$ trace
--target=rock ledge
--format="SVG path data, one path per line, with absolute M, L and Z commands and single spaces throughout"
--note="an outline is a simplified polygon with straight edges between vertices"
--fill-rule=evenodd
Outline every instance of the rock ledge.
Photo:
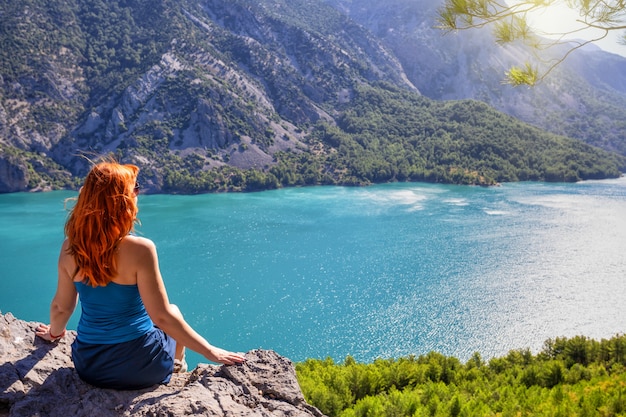
M 272 351 L 264 350 L 254 350 L 247 353 L 244 365 L 222 366 L 201 364 L 191 372 L 174 374 L 170 383 L 136 391 L 120 391 L 96 388 L 80 380 L 71 361 L 70 346 L 76 335 L 73 330 L 58 344 L 48 343 L 34 336 L 34 329 L 38 323 L 21 321 L 9 313 L 0 316 L 0 417 L 34 416 L 63 417 L 150 416 L 304 416 L 324 417 L 320 411 L 306 402 L 298 384 L 292 362 Z

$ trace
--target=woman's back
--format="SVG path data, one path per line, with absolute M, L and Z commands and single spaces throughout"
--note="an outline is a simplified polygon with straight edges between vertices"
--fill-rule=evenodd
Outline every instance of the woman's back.
M 82 313 L 77 327 L 78 338 L 84 343 L 104 344 L 125 342 L 136 338 L 146 333 L 153 327 L 153 323 L 147 314 L 138 291 L 137 285 L 122 285 L 112 282 L 104 286 L 93 287 L 82 282 L 74 282 L 80 298 Z

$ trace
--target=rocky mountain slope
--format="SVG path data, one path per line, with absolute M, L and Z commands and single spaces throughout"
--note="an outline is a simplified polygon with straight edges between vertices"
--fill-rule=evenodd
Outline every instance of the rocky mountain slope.
M 330 7 L 315 3 L 222 1 L 92 1 L 37 1 L 27 4 L 16 0 L 3 3 L 1 14 L 3 22 L 4 65 L 1 72 L 0 141 L 3 155 L 1 167 L 14 189 L 71 185 L 69 174 L 84 175 L 89 157 L 112 152 L 141 165 L 155 189 L 163 187 L 163 165 L 175 169 L 199 163 L 205 169 L 226 165 L 260 169 L 272 162 L 274 151 L 307 148 L 302 143 L 307 126 L 321 119 L 333 120 L 329 114 L 357 82 L 390 81 L 412 89 L 397 61 L 371 34 Z M 27 180 L 31 169 L 41 173 L 39 181 Z
M 624 119 L 619 88 L 613 86 L 609 98 L 602 76 L 584 86 L 607 111 L 600 118 L 569 87 L 561 84 L 553 95 L 540 98 L 554 108 L 552 112 L 538 111 L 537 100 L 502 95 L 491 81 L 501 76 L 497 68 L 480 73 L 483 56 L 497 62 L 507 53 L 483 52 L 484 41 L 469 45 L 434 34 L 430 26 L 432 6 L 406 9 L 410 3 L 397 1 L 382 11 L 366 0 L 330 3 L 301 0 L 156 0 L 8 1 L 0 5 L 0 58 L 0 192 L 76 187 L 92 160 L 106 153 L 142 167 L 142 182 L 151 192 L 196 192 L 263 189 L 292 185 L 336 183 L 369 183 L 372 176 L 381 181 L 405 179 L 449 181 L 460 171 L 464 182 L 474 183 L 491 174 L 478 171 L 484 160 L 474 156 L 462 166 L 452 165 L 439 156 L 411 167 L 406 173 L 381 176 L 351 168 L 346 158 L 350 152 L 328 141 L 327 126 L 337 126 L 362 148 L 363 141 L 338 123 L 363 86 L 394 88 L 418 97 L 422 94 L 438 99 L 469 98 L 481 100 L 507 111 L 506 104 L 521 111 L 515 115 L 526 121 L 525 112 L 542 115 L 554 130 L 623 154 Z M 545 179 L 548 165 L 565 166 L 556 179 L 613 176 L 626 165 L 625 160 L 586 147 L 590 161 L 578 161 L 581 167 L 601 161 L 587 177 L 587 169 L 567 168 L 571 161 L 560 158 L 546 161 L 531 179 Z M 531 129 L 529 135 L 551 147 L 571 146 Z M 358 161 L 358 165 L 395 165 L 396 159 L 379 161 Z M 432 107 L 425 101 L 411 111 L 429 114 Z M 408 133 L 426 141 L 432 128 Z M 594 140 L 581 126 L 601 126 Z M 411 54 L 416 38 L 422 42 L 419 55 Z M 519 176 L 495 174 L 488 182 Z M 381 158 L 379 151 L 366 153 L 370 159 Z M 560 128 L 549 120 L 565 120 Z M 445 126 L 450 120 L 438 119 L 436 124 Z M 461 122 L 475 127 L 471 117 Z M 380 140 L 387 141 L 384 125 Z M 385 102 L 374 104 L 384 110 Z

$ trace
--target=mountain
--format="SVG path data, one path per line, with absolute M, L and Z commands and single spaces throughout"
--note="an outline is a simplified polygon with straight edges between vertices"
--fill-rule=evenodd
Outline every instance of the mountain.
M 603 51 L 592 45 L 576 51 L 561 63 L 543 82 L 532 88 L 503 85 L 504 73 L 513 65 L 519 65 L 527 59 L 544 66 L 562 57 L 569 46 L 563 45 L 545 51 L 544 63 L 532 58 L 534 53 L 520 45 L 498 46 L 489 27 L 448 33 L 436 28 L 437 11 L 443 4 L 443 0 L 391 0 L 383 2 L 372 0 L 327 0 L 335 7 L 368 29 L 388 47 L 399 60 L 409 80 L 427 97 L 437 100 L 477 99 L 499 110 L 535 126 L 553 133 L 579 139 L 590 144 L 626 155 L 626 58 Z
M 626 106 L 622 87 L 588 68 L 587 79 L 582 72 L 554 79 L 572 80 L 541 98 L 552 110 L 538 111 L 538 89 L 530 100 L 493 84 L 500 71 L 480 71 L 483 56 L 495 61 L 508 53 L 496 50 L 482 51 L 486 42 L 464 45 L 459 38 L 444 37 L 430 29 L 433 5 L 421 9 L 408 1 L 392 3 L 381 9 L 383 3 L 297 0 L 154 0 L 30 0 L 9 0 L 0 4 L 0 63 L 0 192 L 76 187 L 93 159 L 106 154 L 141 167 L 141 181 L 150 192 L 186 193 L 267 189 L 284 186 L 318 184 L 363 184 L 386 181 L 409 180 L 483 184 L 514 180 L 572 180 L 618 176 L 626 167 L 623 116 Z M 473 101 L 481 100 L 524 121 L 524 112 L 537 111 L 562 123 L 533 124 L 595 145 L 549 133 Z M 562 107 L 563 99 L 576 84 L 597 101 L 570 97 L 571 109 Z M 587 125 L 605 128 L 604 143 L 579 129 L 568 133 L 569 127 Z M 500 105 L 517 101 L 522 112 L 516 115 Z M 423 43 L 422 54 L 409 54 L 416 39 Z

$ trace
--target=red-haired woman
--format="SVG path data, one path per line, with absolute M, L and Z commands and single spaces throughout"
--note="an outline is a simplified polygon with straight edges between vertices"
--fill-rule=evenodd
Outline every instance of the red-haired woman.
M 162 383 L 168 383 L 173 372 L 185 371 L 184 351 L 185 346 L 201 354 L 211 361 L 224 364 L 236 364 L 244 361 L 244 356 L 211 345 L 187 324 L 177 307 L 169 302 L 166 290 L 159 270 L 157 253 L 154 243 L 148 239 L 132 235 L 137 213 L 138 167 L 107 161 L 94 165 L 87 176 L 65 226 L 66 238 L 59 254 L 57 290 L 51 304 L 50 325 L 40 324 L 36 330 L 36 335 L 48 341 L 57 341 L 65 335 L 67 323 L 80 297 L 82 310 L 77 330 L 77 336 L 72 346 L 72 356 L 76 370 L 82 379 L 95 386 L 118 389 L 139 389 Z

